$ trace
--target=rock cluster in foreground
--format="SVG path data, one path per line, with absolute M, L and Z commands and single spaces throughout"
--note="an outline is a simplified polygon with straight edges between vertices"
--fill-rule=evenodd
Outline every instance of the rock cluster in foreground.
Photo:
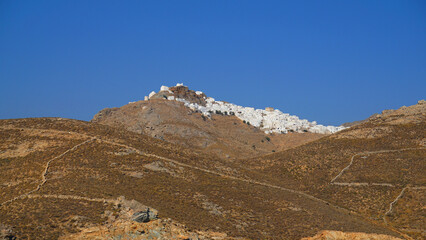
M 398 238 L 392 236 L 380 234 L 372 234 L 364 233 L 352 232 L 330 231 L 325 230 L 312 237 L 302 238 L 302 240 L 355 240 L 400 240 L 402 239 Z
M 189 229 L 184 225 L 177 222 L 169 218 L 166 219 L 158 218 L 158 211 L 148 207 L 134 200 L 127 200 L 123 197 L 119 197 L 116 203 L 116 213 L 106 211 L 105 214 L 109 219 L 106 224 L 91 227 L 83 229 L 79 233 L 62 236 L 60 240 L 112 239 L 131 240 L 158 239 L 172 239 L 181 240 L 188 239 L 195 240 L 214 239 L 218 240 L 225 239 L 245 239 L 243 238 L 233 238 L 224 233 L 209 231 L 193 231 Z

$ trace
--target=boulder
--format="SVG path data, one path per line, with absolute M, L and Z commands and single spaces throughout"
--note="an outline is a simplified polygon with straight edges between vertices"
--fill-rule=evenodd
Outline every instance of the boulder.
M 135 212 L 132 216 L 132 220 L 137 222 L 142 223 L 149 222 L 149 221 L 157 219 L 157 214 L 153 211 L 149 209 L 148 207 L 146 211 L 141 211 Z
M 4 240 L 8 239 L 9 240 L 13 240 L 17 239 L 13 230 L 12 227 L 8 226 L 9 225 L 0 224 L 0 240 Z

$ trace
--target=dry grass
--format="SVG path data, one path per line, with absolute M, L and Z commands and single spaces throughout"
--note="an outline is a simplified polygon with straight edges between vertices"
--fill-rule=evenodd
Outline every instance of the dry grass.
M 122 129 L 75 120 L 41 119 L 0 120 L 0 149 L 7 149 L 10 143 L 22 144 L 41 140 L 51 144 L 20 157 L 0 158 L 0 172 L 1 202 L 29 191 L 40 183 L 41 175 L 47 161 L 91 137 L 98 139 L 82 145 L 50 163 L 47 181 L 36 194 L 63 195 L 73 195 L 88 198 L 116 199 L 120 196 L 135 200 L 158 210 L 161 218 L 171 218 L 192 229 L 204 231 L 211 230 L 222 232 L 234 237 L 242 236 L 253 239 L 298 239 L 302 237 L 311 236 L 324 229 L 357 232 L 364 232 L 399 235 L 385 227 L 368 219 L 379 221 L 381 215 L 400 190 L 381 187 L 371 188 L 345 188 L 329 185 L 329 181 L 346 165 L 353 154 L 364 151 L 418 146 L 419 132 L 412 132 L 425 126 L 416 125 L 392 126 L 391 134 L 381 138 L 363 139 L 350 139 L 327 137 L 305 145 L 282 152 L 250 160 L 230 160 L 216 157 Z M 22 198 L 0 207 L 0 223 L 15 227 L 18 236 L 23 239 L 56 238 L 62 234 L 77 232 L 79 228 L 104 223 L 103 212 L 111 208 L 110 204 L 83 200 L 46 198 Z M 287 191 L 239 180 L 239 178 L 256 180 L 303 191 L 331 203 L 330 204 Z M 399 229 L 407 222 L 406 209 L 397 207 L 396 213 L 398 217 L 390 223 Z M 402 158 L 411 161 L 423 156 L 424 152 L 413 152 L 401 154 L 389 154 L 391 160 Z M 71 132 L 75 138 L 63 138 L 61 134 L 49 136 L 43 135 L 41 130 L 50 131 Z M 355 169 L 371 168 L 370 162 L 359 162 Z M 178 165 L 152 155 L 165 157 L 187 165 Z M 333 204 L 352 210 L 365 217 L 336 208 Z M 408 216 L 423 219 L 422 215 L 412 212 Z M 232 176 L 233 178 L 207 172 L 202 169 Z M 419 228 L 417 219 L 410 232 Z M 396 179 L 378 172 L 386 180 Z M 150 155 L 139 155 L 133 148 Z M 422 199 L 417 197 L 413 204 L 419 204 Z M 352 171 L 350 176 L 356 178 L 357 171 Z M 414 167 L 409 173 L 419 174 Z M 18 128 L 35 129 L 22 131 Z M 146 169 L 145 165 L 157 167 Z M 375 177 L 371 173 L 367 179 Z M 124 144 L 120 146 L 111 142 Z

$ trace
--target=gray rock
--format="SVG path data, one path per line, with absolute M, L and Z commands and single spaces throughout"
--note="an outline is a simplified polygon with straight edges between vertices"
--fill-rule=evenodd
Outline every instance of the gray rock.
M 133 221 L 140 222 L 149 222 L 149 221 L 157 219 L 157 214 L 153 211 L 151 211 L 148 207 L 146 211 L 140 211 L 133 214 L 132 219 Z
M 0 240 L 13 240 L 17 239 L 14 232 L 12 227 L 7 225 L 1 224 L 0 225 Z

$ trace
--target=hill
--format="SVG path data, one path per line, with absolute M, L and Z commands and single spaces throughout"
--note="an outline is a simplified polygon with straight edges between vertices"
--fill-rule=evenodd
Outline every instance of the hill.
M 416 105 L 401 108 L 397 110 L 388 110 L 358 125 L 299 147 L 285 151 L 247 160 L 243 163 L 247 168 L 254 169 L 263 176 L 267 176 L 270 183 L 302 191 L 322 199 L 326 199 L 331 203 L 360 214 L 373 221 L 381 222 L 387 226 L 404 234 L 408 238 L 422 239 L 426 237 L 424 228 L 425 224 L 425 200 L 426 180 L 425 176 L 426 156 L 426 106 L 425 101 L 421 101 Z
M 198 234 L 198 238 L 213 239 L 239 237 L 253 239 L 297 239 L 314 235 L 321 230 L 373 233 L 400 236 L 400 234 L 379 221 L 371 221 L 361 209 L 347 211 L 354 206 L 340 202 L 341 197 L 333 197 L 329 188 L 323 193 L 317 191 L 322 185 L 322 180 L 312 186 L 302 187 L 312 175 L 300 173 L 300 185 L 281 181 L 289 176 L 283 177 L 279 170 L 288 164 L 282 162 L 282 157 L 295 151 L 306 152 L 304 146 L 275 155 L 264 157 L 261 163 L 270 158 L 276 166 L 272 168 L 270 162 L 260 169 L 254 160 L 245 165 L 240 161 L 229 161 L 126 130 L 88 122 L 57 118 L 29 119 L 0 120 L 0 222 L 4 232 L 11 232 L 20 239 L 54 239 L 83 231 L 87 233 L 106 226 L 113 226 L 117 234 L 123 229 L 129 229 L 122 234 L 141 237 L 160 236 L 174 231 L 183 234 Z M 124 198 L 157 210 L 159 219 L 147 225 L 126 224 L 122 212 L 136 212 L 121 202 Z M 334 175 L 347 162 L 346 158 L 339 159 L 330 170 L 318 169 Z M 308 146 L 314 146 L 337 138 L 330 136 Z M 338 196 L 353 198 L 352 194 L 342 191 Z M 408 141 L 405 147 L 412 147 L 414 139 Z M 283 172 L 292 172 L 295 168 L 290 167 Z
M 105 108 L 93 117 L 92 122 L 104 124 L 111 126 L 122 127 L 130 131 L 148 135 L 177 144 L 217 155 L 223 158 L 240 159 L 255 156 L 260 156 L 268 153 L 282 151 L 317 139 L 344 128 L 320 125 L 315 122 L 310 122 L 269 107 L 265 110 L 250 108 L 215 100 L 199 91 L 194 91 L 185 86 L 179 84 L 170 88 L 163 85 L 158 93 L 153 92 L 143 101 L 132 102 L 119 108 Z

